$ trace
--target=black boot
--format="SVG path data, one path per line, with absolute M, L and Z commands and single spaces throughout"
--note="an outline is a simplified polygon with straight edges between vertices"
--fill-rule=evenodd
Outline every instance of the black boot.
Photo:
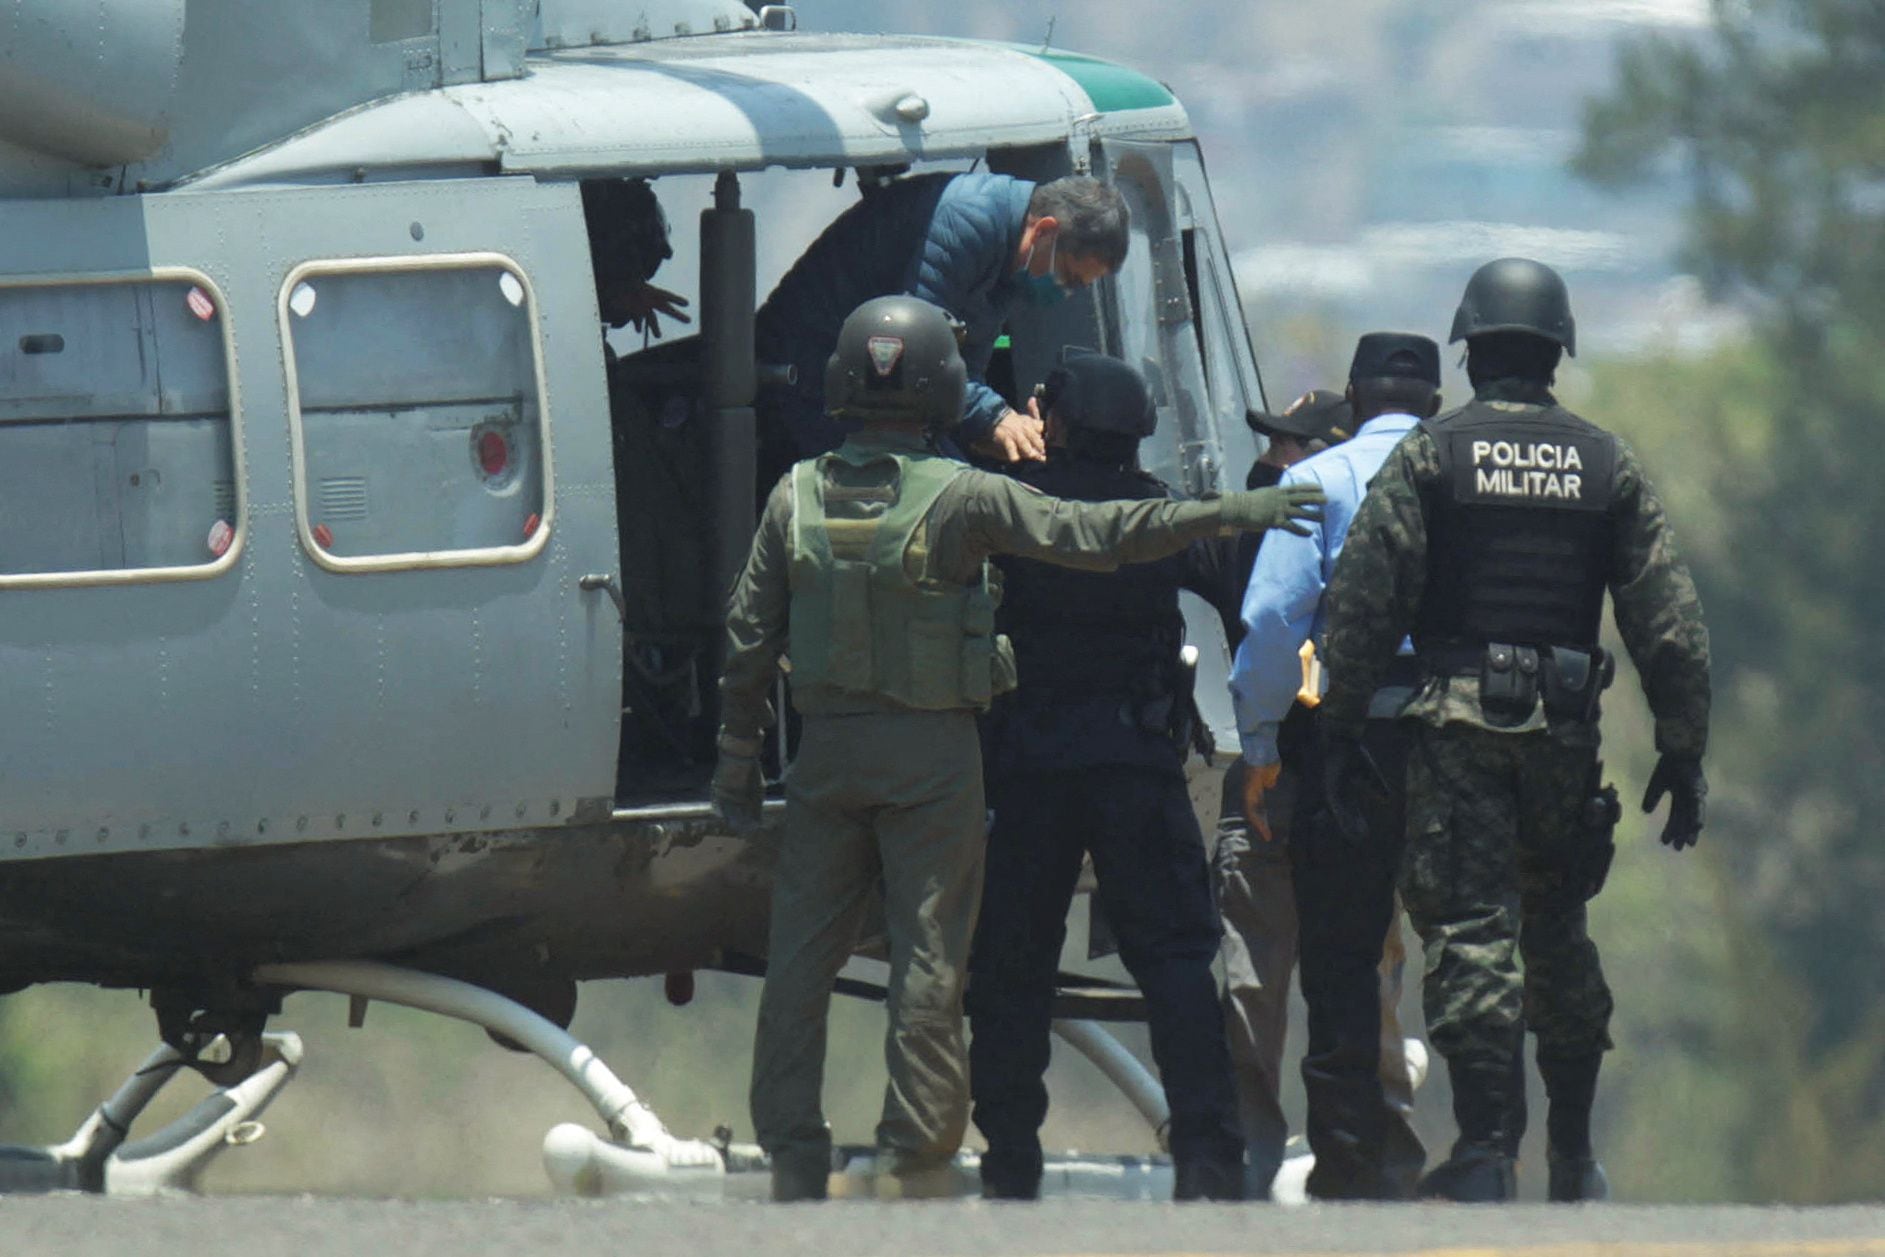
M 1468 1203 L 1493 1203 L 1514 1200 L 1516 1193 L 1514 1159 L 1510 1153 L 1514 1071 L 1507 1060 L 1448 1061 L 1453 1088 L 1453 1107 L 1460 1134 L 1449 1158 L 1420 1181 L 1419 1196 Z
M 1240 1163 L 1212 1158 L 1193 1157 L 1175 1159 L 1173 1200 L 1178 1201 L 1240 1201 L 1244 1199 L 1244 1168 Z
M 1599 1201 L 1608 1198 L 1608 1181 L 1600 1164 L 1594 1159 L 1590 1134 L 1590 1118 L 1601 1061 L 1600 1051 L 1563 1056 L 1539 1051 L 1538 1066 L 1548 1094 L 1548 1198 L 1555 1202 Z
M 1036 1143 L 1029 1147 L 1011 1147 L 993 1143 L 980 1159 L 980 1173 L 983 1199 L 1018 1200 L 1035 1200 L 1039 1198 L 1043 1173 L 1043 1158 L 1040 1146 Z
M 1576 1158 L 1563 1158 L 1555 1150 L 1547 1149 L 1548 1180 L 1548 1199 L 1553 1202 L 1590 1202 L 1606 1200 L 1610 1194 L 1608 1180 L 1601 1164 L 1592 1157 Z
M 828 1199 L 828 1184 L 831 1167 L 830 1151 L 796 1149 L 791 1152 L 774 1155 L 771 1160 L 771 1199 L 776 1202 L 822 1201 Z
M 1505 1203 L 1516 1197 L 1516 1178 L 1513 1160 L 1499 1147 L 1477 1144 L 1456 1143 L 1451 1156 L 1420 1180 L 1419 1196 L 1424 1199 L 1437 1199 L 1463 1203 Z

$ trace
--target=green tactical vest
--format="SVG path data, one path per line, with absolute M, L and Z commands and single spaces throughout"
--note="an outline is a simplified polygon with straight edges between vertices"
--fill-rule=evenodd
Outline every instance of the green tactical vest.
M 938 495 L 967 467 L 949 458 L 846 449 L 798 463 L 793 470 L 789 642 L 794 704 L 802 713 L 827 714 L 886 709 L 886 704 L 921 710 L 980 710 L 1016 684 L 1012 648 L 993 628 L 1000 590 L 986 561 L 975 586 L 910 579 L 905 558 Z M 839 465 L 871 474 L 846 476 L 842 485 L 827 485 L 827 472 Z

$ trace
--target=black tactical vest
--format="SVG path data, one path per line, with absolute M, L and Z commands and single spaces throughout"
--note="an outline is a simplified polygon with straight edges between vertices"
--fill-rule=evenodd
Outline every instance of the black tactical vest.
M 1111 573 L 1082 572 L 1029 559 L 1003 559 L 1004 593 L 996 624 L 1012 639 L 1023 694 L 1058 697 L 1145 694 L 1149 685 L 1167 685 L 1183 642 L 1184 625 L 1177 598 L 1187 569 L 1182 554 L 1151 562 L 1126 565 Z M 1018 478 L 1050 495 L 1079 501 L 1136 500 L 1168 497 L 1166 486 L 1146 473 L 1073 458 L 1056 449 L 1046 464 L 1034 464 L 1018 473 Z
M 1442 478 L 1428 509 L 1428 576 L 1414 636 L 1419 651 L 1430 658 L 1459 647 L 1476 648 L 1486 643 L 1591 648 L 1597 644 L 1604 595 L 1610 575 L 1617 452 L 1615 438 L 1559 406 L 1478 400 L 1425 424 L 1438 449 Z

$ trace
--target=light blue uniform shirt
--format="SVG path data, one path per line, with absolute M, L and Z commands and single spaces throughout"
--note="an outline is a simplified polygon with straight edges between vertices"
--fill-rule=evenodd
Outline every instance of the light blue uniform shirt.
M 1368 421 L 1353 438 L 1292 465 L 1282 476 L 1281 484 L 1306 483 L 1320 485 L 1327 497 L 1321 525 L 1308 524 L 1308 537 L 1277 529 L 1264 534 L 1242 606 L 1241 617 L 1247 631 L 1237 652 L 1229 683 L 1245 761 L 1256 766 L 1278 762 L 1277 732 L 1302 684 L 1300 649 L 1304 641 L 1321 636 L 1323 593 L 1369 483 L 1395 447 L 1419 422 L 1412 414 L 1384 414 Z

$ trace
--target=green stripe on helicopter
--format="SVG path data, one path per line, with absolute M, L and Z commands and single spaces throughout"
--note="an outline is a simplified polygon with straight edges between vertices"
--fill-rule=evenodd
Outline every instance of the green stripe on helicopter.
M 1016 45 L 1009 45 L 1051 65 L 1073 80 L 1091 100 L 1096 111 L 1105 113 L 1171 106 L 1176 103 L 1174 95 L 1161 83 L 1137 71 L 1087 55 L 1062 50 Z

